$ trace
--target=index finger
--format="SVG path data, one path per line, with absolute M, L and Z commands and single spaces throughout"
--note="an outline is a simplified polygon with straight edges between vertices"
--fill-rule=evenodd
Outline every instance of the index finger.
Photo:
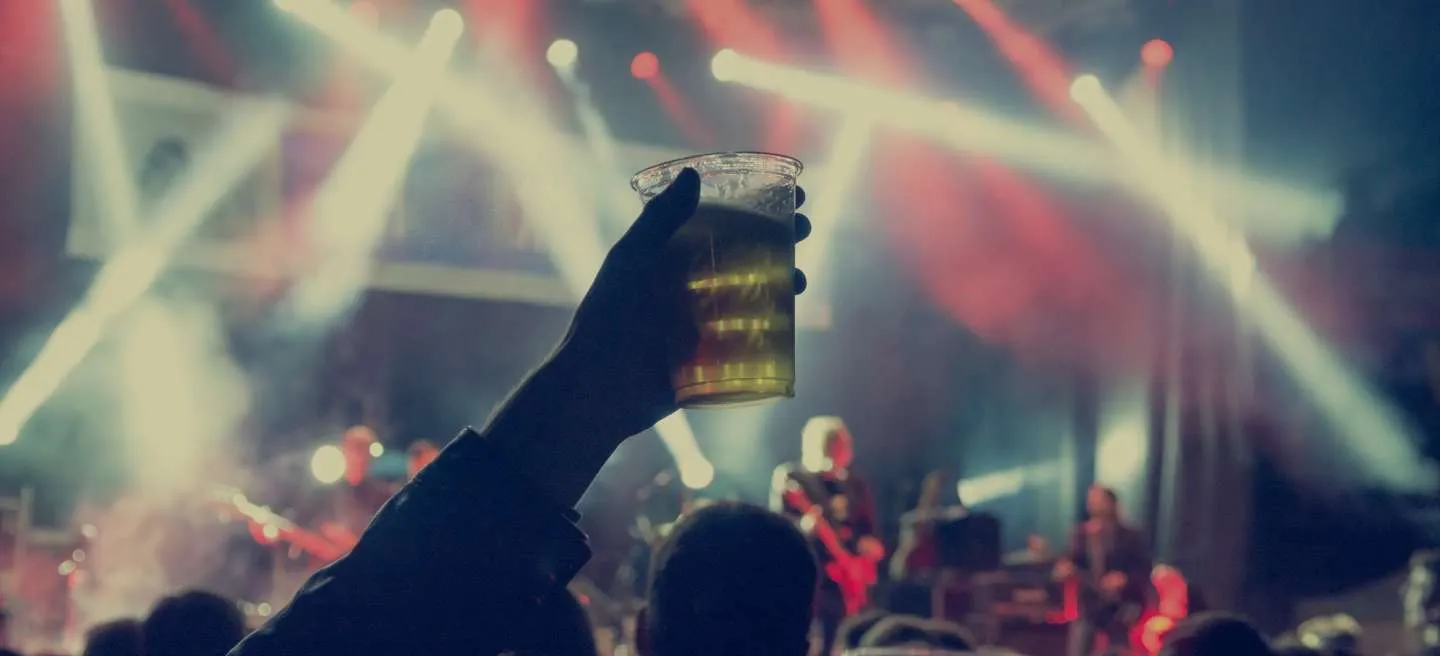
M 700 182 L 698 172 L 686 167 L 676 178 L 667 189 L 648 202 L 640 215 L 617 244 L 617 248 L 644 250 L 659 250 L 694 213 L 699 202 Z

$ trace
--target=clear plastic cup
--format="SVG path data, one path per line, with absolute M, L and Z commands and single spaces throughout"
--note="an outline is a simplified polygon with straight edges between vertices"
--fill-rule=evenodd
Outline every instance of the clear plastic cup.
M 699 209 L 668 243 L 665 258 L 669 275 L 683 276 L 686 312 L 672 329 L 671 378 L 678 405 L 684 408 L 720 408 L 793 397 L 795 377 L 794 357 L 795 315 L 793 278 L 795 190 L 803 165 L 795 158 L 763 153 L 739 152 L 699 155 L 655 165 L 636 174 L 631 185 L 646 202 L 664 190 L 684 168 L 694 168 L 702 177 Z

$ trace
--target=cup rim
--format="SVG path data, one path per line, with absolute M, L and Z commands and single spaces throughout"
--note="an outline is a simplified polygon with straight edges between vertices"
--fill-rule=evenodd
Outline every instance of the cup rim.
M 761 151 L 720 151 L 693 155 L 654 164 L 632 175 L 631 186 L 634 191 L 642 194 L 647 190 L 661 184 L 668 185 L 685 167 L 691 167 L 709 160 L 723 158 L 750 159 L 751 167 L 736 166 L 734 170 L 762 173 L 775 173 L 797 179 L 804 170 L 804 164 L 796 158 L 786 155 Z

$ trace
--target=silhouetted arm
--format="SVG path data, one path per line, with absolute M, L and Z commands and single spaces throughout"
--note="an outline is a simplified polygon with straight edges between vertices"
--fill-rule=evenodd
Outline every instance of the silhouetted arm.
M 594 474 L 582 458 L 564 465 L 562 455 L 583 433 L 559 426 L 559 414 L 541 418 L 532 414 L 545 406 L 526 398 L 528 386 L 523 388 L 481 434 L 467 429 L 448 446 L 435 461 L 385 505 L 350 554 L 313 575 L 289 606 L 232 652 L 232 656 L 283 654 L 313 656 L 411 653 L 489 655 L 515 644 L 522 627 L 530 625 L 541 599 L 568 582 L 590 557 L 585 535 L 573 524 L 579 516 L 555 496 L 583 487 Z M 535 459 L 548 452 L 556 465 L 544 473 L 535 473 Z

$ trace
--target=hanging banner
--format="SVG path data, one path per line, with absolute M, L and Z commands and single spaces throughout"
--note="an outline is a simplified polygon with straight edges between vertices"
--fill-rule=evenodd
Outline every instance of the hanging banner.
M 445 120 L 433 114 L 389 211 L 386 227 L 376 247 L 368 287 L 388 291 L 563 306 L 573 305 L 578 296 L 562 281 L 548 248 L 525 213 L 512 181 Z M 338 116 L 297 108 L 288 127 L 253 171 L 208 213 L 197 232 L 172 259 L 174 266 L 289 282 L 314 270 L 318 256 L 308 241 L 314 197 L 353 138 L 364 116 Z M 179 174 L 198 160 L 242 97 L 182 79 L 112 68 L 108 74 L 120 136 L 140 197 L 140 230 L 147 213 Z M 629 172 L 685 154 L 678 151 L 622 143 L 615 146 L 616 180 L 601 179 L 600 166 L 572 167 L 597 179 L 560 180 L 568 193 L 578 193 L 595 212 L 562 220 L 599 222 L 598 233 L 613 240 L 641 207 L 626 185 Z M 103 260 L 122 239 L 107 228 L 107 212 L 97 195 L 93 136 L 77 115 L 73 209 L 66 249 L 74 257 Z M 582 161 L 592 153 L 582 139 L 566 138 L 566 156 Z M 825 324 L 823 311 L 802 317 L 801 325 Z

